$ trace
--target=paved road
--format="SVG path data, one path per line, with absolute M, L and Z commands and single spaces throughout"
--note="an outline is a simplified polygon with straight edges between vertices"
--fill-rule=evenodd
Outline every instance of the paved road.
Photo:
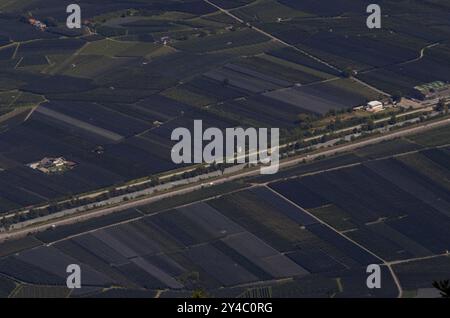
M 179 195 L 187 194 L 194 191 L 202 189 L 205 183 L 201 183 L 174 190 L 169 192 L 160 194 L 147 198 L 137 199 L 134 201 L 125 202 L 117 206 L 103 208 L 89 212 L 81 212 L 83 213 L 66 217 L 68 218 L 53 221 L 48 223 L 29 227 L 19 230 L 0 234 L 0 242 L 9 239 L 26 236 L 27 234 L 42 231 L 52 227 L 52 225 L 58 226 L 77 222 L 131 208 L 142 206 L 159 200 L 168 198 Z M 331 156 L 347 152 L 370 145 L 425 131 L 450 124 L 450 118 L 446 118 L 432 123 L 424 123 L 415 127 L 409 127 L 402 130 L 364 140 L 359 141 L 316 152 L 316 153 L 304 155 L 299 157 L 291 158 L 280 162 L 280 169 L 290 167 L 308 161 L 312 161 L 320 157 L 327 156 Z M 247 170 L 237 174 L 224 176 L 214 180 L 214 186 L 247 177 L 256 176 L 260 174 L 260 167 L 251 170 Z M 110 202 L 107 199 L 105 203 Z

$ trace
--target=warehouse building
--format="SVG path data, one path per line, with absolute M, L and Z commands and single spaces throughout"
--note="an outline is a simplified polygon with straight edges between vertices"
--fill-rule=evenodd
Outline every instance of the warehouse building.
M 415 87 L 412 94 L 414 98 L 421 100 L 429 100 L 441 98 L 450 96 L 450 84 L 440 81 L 437 81 L 421 85 Z

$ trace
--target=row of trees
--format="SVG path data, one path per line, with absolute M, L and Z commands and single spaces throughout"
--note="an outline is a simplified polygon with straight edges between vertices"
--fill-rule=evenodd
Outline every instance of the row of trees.
M 4 217 L 0 219 L 0 228 L 8 229 L 11 225 L 46 216 L 65 210 L 76 208 L 108 200 L 108 199 L 150 188 L 163 184 L 186 179 L 206 174 L 217 171 L 224 171 L 231 164 L 214 164 L 207 166 L 200 166 L 195 169 L 179 174 L 174 175 L 167 179 L 163 180 L 157 177 L 151 177 L 149 181 L 137 185 L 123 186 L 117 185 L 109 189 L 95 197 L 91 197 L 79 198 L 73 197 L 70 199 L 58 202 L 52 201 L 47 207 L 30 209 L 27 213 L 19 212 L 8 218 Z M 125 201 L 131 200 L 126 196 Z
M 440 99 L 437 104 L 436 107 L 436 111 L 443 112 L 446 114 L 447 114 L 449 110 L 449 106 L 447 101 L 445 100 L 447 99 Z

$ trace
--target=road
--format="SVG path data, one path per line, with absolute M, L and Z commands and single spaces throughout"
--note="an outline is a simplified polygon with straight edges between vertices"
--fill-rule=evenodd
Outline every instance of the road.
M 0 242 L 11 239 L 22 237 L 32 233 L 42 231 L 55 226 L 74 223 L 96 217 L 131 208 L 135 208 L 141 206 L 157 201 L 179 195 L 187 194 L 200 189 L 204 188 L 204 183 L 200 183 L 191 185 L 181 189 L 175 189 L 171 191 L 144 198 L 138 198 L 133 201 L 124 202 L 116 206 L 102 208 L 88 212 L 80 212 L 80 214 L 70 215 L 63 219 L 56 220 L 43 224 L 32 225 L 26 228 L 14 231 L 0 233 Z M 396 139 L 405 136 L 418 133 L 450 124 L 450 118 L 446 118 L 441 120 L 429 123 L 424 123 L 414 127 L 410 127 L 383 135 L 323 150 L 293 158 L 286 159 L 280 162 L 280 169 L 290 167 L 308 161 L 313 161 L 319 157 L 336 155 L 381 142 Z M 256 176 L 260 174 L 260 168 L 257 167 L 251 170 L 247 170 L 231 175 L 226 175 L 213 180 L 215 186 L 232 181 L 248 177 Z M 108 205 L 112 199 L 108 199 L 102 202 Z M 132 198 L 132 193 L 128 195 Z
M 281 39 L 251 24 L 246 22 L 232 13 L 230 10 L 225 9 L 215 4 L 208 0 L 203 1 L 214 7 L 218 10 L 234 19 L 239 22 L 246 25 L 250 26 L 254 30 L 259 33 L 264 35 L 269 38 L 283 45 L 303 54 L 312 59 L 340 73 L 344 72 L 335 66 L 320 58 L 309 53 L 308 52 L 288 43 Z M 367 83 L 359 79 L 352 77 L 355 81 L 383 95 L 387 96 L 391 96 L 390 94 L 374 87 Z
M 437 42 L 430 44 L 426 46 L 421 49 L 418 57 L 398 64 L 396 65 L 404 65 L 419 61 L 424 58 L 425 54 L 425 51 L 428 49 L 430 49 L 437 46 L 441 44 L 441 42 Z

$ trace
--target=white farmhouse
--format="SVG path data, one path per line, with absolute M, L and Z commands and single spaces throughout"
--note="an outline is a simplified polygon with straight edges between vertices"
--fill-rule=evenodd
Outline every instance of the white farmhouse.
M 374 112 L 378 112 L 383 110 L 384 108 L 384 106 L 382 102 L 378 101 L 372 101 L 367 104 L 367 111 Z

